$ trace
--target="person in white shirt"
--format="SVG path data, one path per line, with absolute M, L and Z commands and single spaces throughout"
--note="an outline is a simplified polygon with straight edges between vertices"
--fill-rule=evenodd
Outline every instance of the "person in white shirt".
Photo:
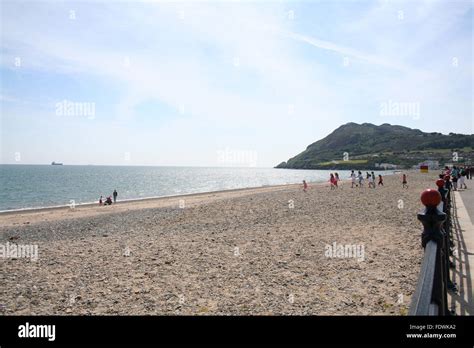
M 352 183 L 351 181 L 351 188 L 353 188 L 356 183 L 356 173 L 355 175 L 354 170 L 352 170 L 350 175 Z
M 368 184 L 369 188 L 375 188 L 375 185 L 374 180 L 371 174 L 368 179 L 369 183 Z
M 358 176 L 359 188 L 362 188 L 363 185 L 363 181 L 364 179 L 362 174 L 360 170 L 358 173 Z

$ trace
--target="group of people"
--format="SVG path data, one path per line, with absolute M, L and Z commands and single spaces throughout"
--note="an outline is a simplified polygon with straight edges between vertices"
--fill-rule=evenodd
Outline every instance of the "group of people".
M 330 174 L 330 178 L 329 180 L 331 189 L 335 189 L 338 188 L 338 183 L 340 180 L 339 175 L 336 171 L 336 173 L 333 174 L 333 173 Z
M 472 180 L 474 172 L 474 168 L 465 166 L 452 166 L 450 169 L 447 165 L 439 176 L 448 182 L 449 187 L 455 191 L 459 189 L 467 189 L 466 179 Z M 373 171 L 371 172 L 366 172 L 365 179 L 361 171 L 356 174 L 354 170 L 352 170 L 350 175 L 351 181 L 351 188 L 357 187 L 361 188 L 364 187 L 364 180 L 368 180 L 368 188 L 376 188 L 376 177 Z M 330 173 L 329 181 L 331 190 L 339 187 L 340 178 L 338 172 L 334 173 Z M 407 176 L 404 172 L 402 175 L 402 188 L 408 188 L 408 183 Z M 378 181 L 377 186 L 383 186 L 383 176 L 378 174 Z M 307 182 L 303 179 L 303 191 L 307 193 L 308 187 Z
M 116 203 L 118 194 L 116 190 L 115 189 L 112 195 L 112 196 L 108 196 L 105 200 L 104 202 L 102 194 L 99 199 L 99 204 L 100 206 L 105 205 L 112 205 L 112 197 L 113 195 L 113 203 Z
M 350 174 L 351 182 L 351 188 L 357 187 L 362 188 L 364 185 L 364 177 L 359 170 L 357 176 L 353 169 Z M 338 183 L 341 181 L 339 174 L 336 171 L 334 174 L 330 172 L 329 184 L 330 182 L 330 188 L 333 189 L 340 187 Z M 376 183 L 376 178 L 374 172 L 370 172 L 372 173 L 366 172 L 366 179 L 368 182 L 368 188 L 375 188 L 376 186 L 375 181 Z M 378 175 L 378 182 L 377 186 L 383 186 L 383 179 L 382 175 Z M 303 179 L 303 191 L 307 193 L 308 187 L 307 182 Z M 406 175 L 404 175 L 403 182 L 406 186 Z
M 441 179 L 442 177 L 455 192 L 459 189 L 468 189 L 465 181 L 467 179 L 471 180 L 472 178 L 473 168 L 453 166 L 450 168 L 446 166 L 440 176 Z
M 350 174 L 351 182 L 351 188 L 357 187 L 362 188 L 364 185 L 364 177 L 361 171 L 358 171 L 357 176 L 353 169 Z M 371 172 L 366 172 L 366 178 L 365 178 L 368 182 L 368 187 L 371 188 L 376 188 L 376 177 L 373 171 Z M 377 186 L 383 186 L 383 179 L 382 175 L 378 175 L 378 181 Z

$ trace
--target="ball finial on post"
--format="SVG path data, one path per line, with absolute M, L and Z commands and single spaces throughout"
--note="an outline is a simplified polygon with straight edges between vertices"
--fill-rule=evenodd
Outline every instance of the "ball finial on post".
M 442 199 L 442 197 L 440 193 L 436 190 L 432 189 L 427 189 L 421 193 L 421 202 L 428 208 L 434 207 L 438 206 Z
M 426 206 L 425 210 L 417 215 L 418 219 L 423 225 L 422 242 L 422 246 L 425 247 L 429 240 L 433 240 L 438 243 L 442 243 L 444 237 L 444 233 L 441 229 L 442 224 L 446 218 L 446 214 L 443 212 L 438 210 L 437 207 L 442 199 L 441 193 L 434 189 L 427 189 L 421 193 L 421 202 Z
M 445 181 L 442 179 L 438 179 L 436 182 L 436 184 L 438 187 L 439 188 L 443 188 L 445 184 Z

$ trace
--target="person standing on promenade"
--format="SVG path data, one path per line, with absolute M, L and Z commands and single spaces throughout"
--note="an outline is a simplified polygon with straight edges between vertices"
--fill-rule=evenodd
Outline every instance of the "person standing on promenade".
M 448 166 L 445 166 L 444 173 L 444 175 L 450 175 L 451 173 L 451 171 Z
M 403 174 L 402 179 L 402 187 L 404 188 L 408 188 L 407 179 L 407 178 L 406 174 Z
M 450 177 L 451 176 L 447 175 L 444 177 L 445 183 L 445 187 L 447 190 L 451 190 L 452 188 L 452 182 L 450 181 Z
M 378 186 L 383 186 L 383 179 L 382 175 L 377 176 L 379 177 L 378 184 Z
M 451 170 L 451 176 L 455 176 L 457 177 L 459 172 L 459 168 L 455 166 L 453 166 Z
M 116 190 L 114 190 L 113 195 L 113 202 L 116 203 L 116 201 L 118 194 Z
M 356 183 L 356 173 L 355 175 L 354 170 L 352 170 L 351 173 L 350 178 L 351 176 L 351 188 L 353 188 Z
M 453 186 L 453 191 L 457 191 L 458 174 L 458 170 L 456 166 L 453 166 L 452 170 L 451 171 L 451 178 Z
M 461 168 L 459 174 L 459 188 L 462 189 L 464 185 L 464 189 L 467 189 L 467 185 L 465 183 L 466 174 L 466 170 L 465 168 Z
M 303 191 L 306 192 L 307 192 L 308 185 L 307 184 L 305 180 L 303 180 Z

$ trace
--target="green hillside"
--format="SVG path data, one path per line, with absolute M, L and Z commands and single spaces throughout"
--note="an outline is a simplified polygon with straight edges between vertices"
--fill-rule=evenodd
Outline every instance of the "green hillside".
M 454 134 L 444 135 L 440 133 L 426 133 L 419 130 L 401 126 L 386 124 L 378 126 L 368 123 L 361 124 L 353 123 L 348 123 L 338 128 L 326 137 L 308 146 L 306 150 L 285 162 L 280 163 L 276 168 L 315 169 L 375 169 L 377 163 L 387 163 L 396 165 L 402 168 L 407 168 L 426 160 L 439 161 L 441 166 L 445 163 L 453 163 L 453 152 L 457 158 L 458 163 L 474 163 L 474 135 Z

